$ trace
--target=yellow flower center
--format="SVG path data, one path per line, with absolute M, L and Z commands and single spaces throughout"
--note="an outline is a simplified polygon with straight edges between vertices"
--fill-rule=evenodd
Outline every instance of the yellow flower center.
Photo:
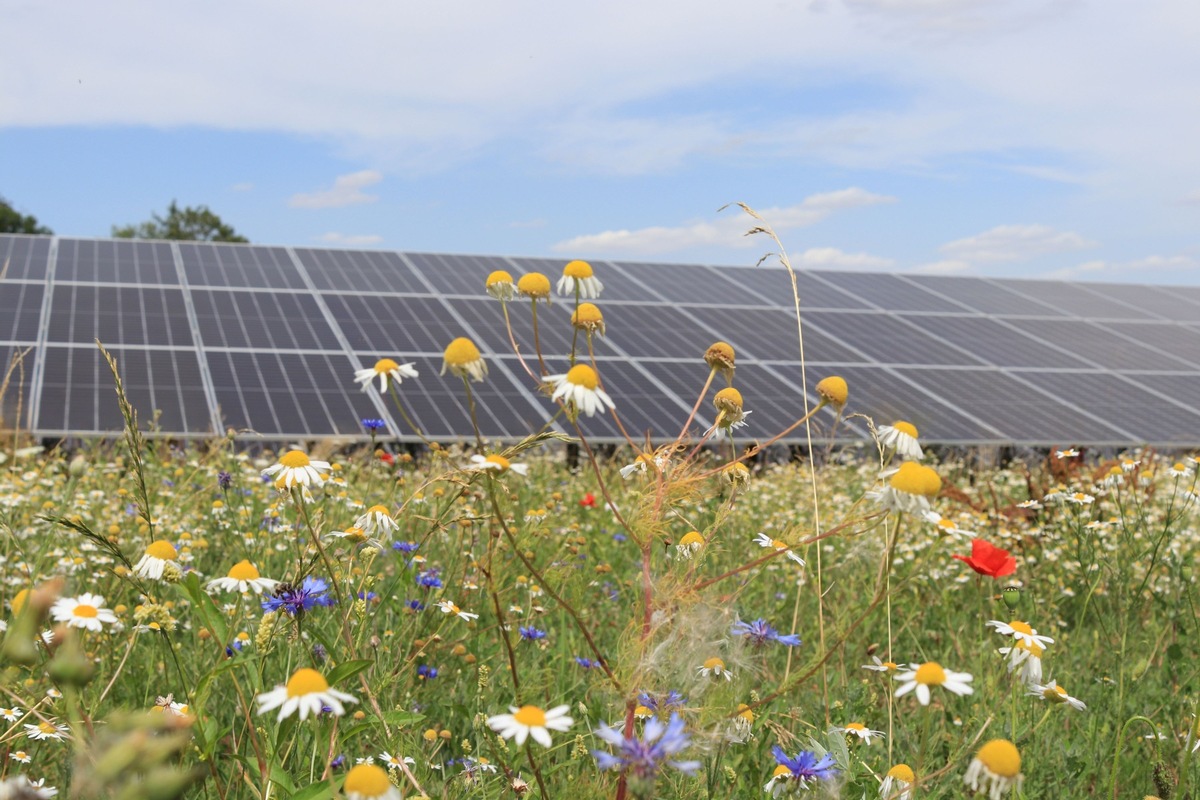
M 16 615 L 20 613 L 24 606 L 28 598 L 30 590 L 26 588 L 20 590 L 12 599 L 10 603 L 13 614 Z
M 696 545 L 703 545 L 705 541 L 701 534 L 696 531 L 690 531 L 681 538 L 680 544 L 685 546 Z M 706 661 L 706 666 L 708 665 Z
M 930 497 L 936 496 L 940 491 L 942 482 L 936 471 L 929 467 L 910 461 L 906 461 L 900 465 L 896 473 L 891 476 L 889 483 L 893 489 L 908 494 Z
M 551 286 L 549 279 L 543 274 L 534 272 L 523 275 L 518 282 L 517 286 L 519 291 L 526 296 L 533 298 L 542 298 L 550 296 Z
M 216 509 L 222 508 L 224 507 L 224 503 L 220 500 L 216 500 L 213 504 L 213 508 Z
M 703 665 L 704 668 L 711 670 L 718 668 L 724 669 L 724 663 L 722 659 L 715 657 L 706 660 Z
M 248 560 L 243 560 L 232 566 L 226 577 L 236 580 L 241 581 L 255 580 L 260 578 L 260 573 L 252 563 Z
M 53 735 L 58 733 L 57 729 L 53 724 L 43 721 L 38 723 L 38 729 L 43 733 Z
M 895 421 L 892 426 L 894 429 L 915 439 L 918 438 L 918 429 L 913 425 L 905 421 Z
M 477 346 L 469 339 L 462 336 L 452 341 L 447 347 L 444 353 L 444 360 L 449 366 L 459 367 L 480 360 L 481 356 Z
M 175 548 L 170 542 L 163 540 L 159 540 L 151 543 L 147 548 L 145 553 L 151 557 L 166 561 L 173 561 L 177 559 L 178 554 Z
M 737 716 L 749 722 L 754 722 L 754 715 L 752 710 L 745 704 L 739 704 L 737 714 Z
M 436 741 L 438 734 L 436 730 L 431 728 L 432 729 L 426 729 L 423 734 L 424 741 L 431 742 Z
M 286 684 L 286 688 L 288 697 L 299 697 L 328 690 L 329 686 L 324 677 L 314 669 L 308 668 L 301 668 L 295 672 Z
M 953 521 L 946 518 L 941 518 L 937 523 L 938 527 L 948 530 L 956 530 L 957 528 L 956 524 Z
M 545 712 L 541 709 L 534 706 L 527 705 L 522 707 L 513 715 L 513 719 L 519 724 L 530 727 L 544 727 L 547 721 Z
M 94 606 L 85 604 L 77 604 L 73 611 L 73 615 L 77 617 L 88 618 L 94 618 L 98 616 L 98 609 Z
M 821 380 L 816 386 L 816 390 L 819 396 L 825 400 L 839 407 L 845 404 L 848 398 L 848 386 L 845 380 L 839 376 L 831 376 Z
M 399 366 L 397 362 L 389 358 L 385 358 L 377 361 L 374 367 L 374 371 L 378 374 L 385 374 L 397 369 Z
M 382 514 L 386 516 L 390 516 L 389 508 L 381 504 L 378 504 L 371 507 L 367 510 L 367 514 Z
M 881 665 L 886 668 L 888 672 L 895 672 L 898 668 L 898 663 L 889 661 L 881 662 Z
M 1016 632 L 1027 635 L 1033 635 L 1033 630 L 1029 624 L 1021 621 L 1011 621 L 1008 626 Z
M 346 539 L 352 542 L 360 542 L 366 540 L 367 537 L 366 533 L 363 529 L 356 526 L 352 526 L 343 532 Z
M 913 771 L 907 764 L 902 763 L 894 766 L 887 772 L 887 776 L 908 783 L 913 783 L 915 779 L 915 775 Z
M 354 793 L 368 797 L 380 797 L 386 794 L 391 787 L 386 771 L 381 767 L 371 764 L 361 764 L 352 768 L 347 775 L 342 789 L 347 793 Z
M 634 711 L 635 717 L 642 718 L 648 717 L 652 716 L 652 711 L 647 707 L 643 705 L 637 705 Z
M 1014 778 L 1020 773 L 1021 759 L 1019 752 L 1012 742 L 1002 739 L 996 739 L 988 742 L 978 751 L 976 757 L 988 770 L 996 775 L 1007 778 Z
M 591 303 L 581 303 L 572 315 L 572 324 L 577 326 L 584 325 L 594 325 L 603 321 L 603 317 L 599 308 L 595 305 Z
M 1171 469 L 1178 472 L 1182 472 L 1186 471 L 1186 466 L 1181 462 L 1176 462 Z
M 725 411 L 729 412 L 742 410 L 743 404 L 743 399 L 741 393 L 736 389 L 729 387 L 716 392 L 713 402 L 715 407 L 720 411 Z
M 791 769 L 787 765 L 783 764 L 777 765 L 772 774 L 773 778 L 785 775 L 789 775 L 791 773 Z
M 574 385 L 581 386 L 594 391 L 598 386 L 598 376 L 594 369 L 587 365 L 581 364 L 570 369 L 566 376 L 566 381 Z
M 866 726 L 861 723 L 853 722 L 849 723 L 845 726 L 848 731 L 866 731 Z
M 589 278 L 593 276 L 593 269 L 588 262 L 580 260 L 574 260 L 565 265 L 563 272 L 564 276 L 579 279 Z
M 502 270 L 497 270 L 490 273 L 486 280 L 486 286 L 490 287 L 499 284 L 509 284 L 513 283 L 512 275 L 506 271 Z
M 1026 650 L 1034 657 L 1040 658 L 1044 652 L 1044 648 L 1035 642 L 1036 643 L 1030 644 L 1024 638 L 1016 641 L 1015 647 L 1022 650 Z
M 940 685 L 944 683 L 947 677 L 944 669 L 937 662 L 926 662 L 917 669 L 915 675 L 915 679 L 918 683 L 926 685 Z
M 306 467 L 310 465 L 310 458 L 304 453 L 297 450 L 291 450 L 281 457 L 279 463 L 285 467 L 291 469 Z
M 705 362 L 713 369 L 730 369 L 734 368 L 735 362 L 735 351 L 733 347 L 724 341 L 719 341 L 712 344 L 707 350 L 704 357 Z
M 491 454 L 484 459 L 488 463 L 497 465 L 502 472 L 510 469 L 511 465 L 510 461 L 505 457 L 495 454 Z
M 1055 686 L 1046 688 L 1043 693 L 1044 698 L 1053 702 L 1060 703 L 1066 703 L 1067 693 L 1064 687 L 1056 685 Z

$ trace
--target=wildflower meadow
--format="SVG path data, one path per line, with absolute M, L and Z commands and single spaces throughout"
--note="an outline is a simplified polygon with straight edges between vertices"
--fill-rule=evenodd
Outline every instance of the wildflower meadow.
M 1002 467 L 980 467 L 960 452 L 925 453 L 916 426 L 853 407 L 854 387 L 831 370 L 796 403 L 796 423 L 786 431 L 756 430 L 753 395 L 739 392 L 737 352 L 725 342 L 696 342 L 694 406 L 711 408 L 717 424 L 705 431 L 685 417 L 661 440 L 630 429 L 626 446 L 600 455 L 577 425 L 581 416 L 610 415 L 619 425 L 624 398 L 605 389 L 603 365 L 592 357 L 594 337 L 623 335 L 603 324 L 604 275 L 575 260 L 558 275 L 479 275 L 498 318 L 532 317 L 534 341 L 508 342 L 545 401 L 547 425 L 519 442 L 485 442 L 472 420 L 489 361 L 468 337 L 446 342 L 443 364 L 386 359 L 344 378 L 386 398 L 420 439 L 422 422 L 405 408 L 405 389 L 437 369 L 460 378 L 474 434 L 459 442 L 426 442 L 416 457 L 392 441 L 377 420 L 362 420 L 370 447 L 257 442 L 232 436 L 184 445 L 145 436 L 128 404 L 123 438 L 44 452 L 9 437 L 0 464 L 0 595 L 4 607 L 0 667 L 0 797 L 394 800 L 398 798 L 743 798 L 804 796 L 864 799 L 1197 797 L 1197 462 L 1183 453 L 1032 451 Z M 797 431 L 834 429 L 849 412 L 867 416 L 875 441 L 833 449 L 814 443 L 801 460 L 770 461 L 772 443 Z M 542 353 L 537 314 L 548 301 L 573 306 L 570 352 Z M 580 447 L 578 466 L 566 463 L 566 444 Z M 804 298 L 796 298 L 800 346 Z M 545 358 L 567 369 L 550 375 Z

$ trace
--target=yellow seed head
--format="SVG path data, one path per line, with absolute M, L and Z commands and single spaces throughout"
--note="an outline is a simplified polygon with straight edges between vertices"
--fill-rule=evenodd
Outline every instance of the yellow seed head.
M 1020 773 L 1021 759 L 1019 752 L 1012 742 L 1002 739 L 994 739 L 983 745 L 977 753 L 976 758 L 991 772 L 996 775 L 1007 778 L 1014 778 Z
M 517 284 L 518 290 L 524 295 L 531 298 L 538 299 L 549 298 L 551 290 L 550 280 L 542 273 L 533 272 L 525 274 L 521 277 Z
M 583 279 L 593 277 L 593 269 L 588 262 L 579 260 L 573 260 L 565 265 L 563 272 L 563 276 L 578 279 Z

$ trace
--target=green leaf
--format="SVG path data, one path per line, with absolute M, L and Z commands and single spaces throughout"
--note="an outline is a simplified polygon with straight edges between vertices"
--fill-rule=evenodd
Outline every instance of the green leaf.
M 336 685 L 362 672 L 372 666 L 376 662 L 368 659 L 346 661 L 339 664 L 325 677 L 331 686 Z
M 354 737 L 376 727 L 380 727 L 384 721 L 393 728 L 404 728 L 415 724 L 426 717 L 422 714 L 405 711 L 384 712 L 382 717 L 371 717 L 363 722 L 342 730 L 341 737 L 343 744 Z
M 227 645 L 228 627 L 223 615 L 212 599 L 202 588 L 198 577 L 194 572 L 190 572 L 185 577 L 181 584 L 191 600 L 194 608 L 200 615 L 206 627 L 214 633 L 221 647 Z
M 290 800 L 325 800 L 334 796 L 333 788 L 330 782 L 325 781 L 312 784 L 290 795 Z

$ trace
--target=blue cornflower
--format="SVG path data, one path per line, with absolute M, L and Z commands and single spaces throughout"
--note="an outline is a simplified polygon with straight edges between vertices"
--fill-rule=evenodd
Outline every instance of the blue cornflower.
M 638 778 L 646 779 L 655 777 L 664 765 L 689 774 L 699 769 L 701 761 L 683 761 L 669 760 L 669 757 L 687 748 L 690 744 L 690 736 L 684 731 L 685 723 L 678 715 L 672 714 L 668 723 L 664 724 L 655 717 L 646 721 L 643 740 L 633 737 L 625 738 L 620 732 L 603 724 L 594 731 L 596 735 L 617 749 L 616 754 L 594 749 L 593 754 L 600 769 L 614 769 L 630 773 Z
M 218 472 L 217 481 L 218 487 L 223 490 L 227 490 L 231 487 L 233 478 L 229 472 L 222 470 Z
M 820 780 L 832 780 L 840 771 L 832 755 L 827 753 L 819 758 L 815 752 L 802 750 L 790 758 L 780 746 L 774 745 L 772 752 L 779 765 L 766 787 L 767 791 L 774 793 L 774 784 L 778 781 L 794 781 L 802 788 L 806 788 L 810 783 Z
M 420 665 L 417 669 L 417 675 L 419 679 L 428 680 L 432 680 L 438 676 L 438 672 L 437 668 L 425 665 Z
M 369 591 L 358 591 L 358 598 L 364 600 L 368 602 L 373 602 L 377 599 L 378 595 L 376 593 Z
M 575 656 L 574 659 L 578 665 L 585 669 L 589 669 L 596 668 L 601 666 L 600 662 L 585 657 Z
M 415 612 L 423 611 L 426 607 L 424 603 L 418 599 L 412 599 L 406 602 L 406 607 Z
M 774 641 L 787 646 L 799 646 L 802 642 L 798 634 L 782 635 L 764 619 L 760 618 L 750 623 L 741 621 L 735 622 L 731 629 L 731 634 L 737 636 L 744 636 L 752 642 L 756 647 L 760 647 L 770 641 Z
M 318 664 L 323 664 L 326 660 L 328 656 L 327 649 L 319 643 L 315 643 L 311 648 L 313 659 Z
M 528 626 L 519 626 L 520 637 L 524 640 L 531 641 L 537 641 L 546 638 L 547 632 L 537 629 L 533 624 Z
M 405 541 L 401 542 L 395 542 L 392 544 L 392 548 L 397 551 L 405 553 L 411 553 L 419 548 L 419 544 L 411 541 Z
M 428 570 L 418 574 L 416 578 L 416 584 L 427 589 L 438 588 L 443 588 L 443 583 L 439 577 L 436 570 Z
M 614 542 L 621 543 L 628 541 L 628 537 L 624 534 L 619 532 L 613 534 L 612 538 Z
M 385 427 L 385 422 L 381 419 L 365 418 L 361 420 L 362 427 L 368 432 L 373 433 Z
M 268 598 L 262 602 L 263 609 L 271 612 L 282 611 L 295 617 L 317 606 L 332 606 L 337 601 L 327 595 L 329 587 L 325 579 L 309 576 L 304 579 L 300 587 L 285 583 L 278 586 L 273 596 Z
M 654 712 L 665 711 L 674 708 L 681 708 L 686 704 L 686 699 L 677 691 L 671 690 L 668 694 L 660 699 L 646 692 L 640 693 L 638 697 L 638 703 L 643 706 Z
M 346 764 L 346 757 L 344 754 L 340 754 L 331 761 L 329 765 L 331 769 L 339 769 Z

